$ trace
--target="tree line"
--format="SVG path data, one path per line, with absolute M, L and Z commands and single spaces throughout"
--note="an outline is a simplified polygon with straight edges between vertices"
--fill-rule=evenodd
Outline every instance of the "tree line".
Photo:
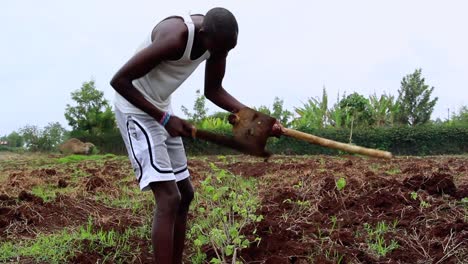
M 283 125 L 299 129 L 346 129 L 350 131 L 349 139 L 351 143 L 353 130 L 366 128 L 376 128 L 400 126 L 409 127 L 414 127 L 422 125 L 468 125 L 468 106 L 464 106 L 457 112 L 452 114 L 450 119 L 443 121 L 439 119 L 434 121 L 430 119 L 438 98 L 431 96 L 435 88 L 428 85 L 422 75 L 422 69 L 417 69 L 412 73 L 404 76 L 397 95 L 385 94 L 379 95 L 373 94 L 366 97 L 356 92 L 339 96 L 337 101 L 333 104 L 329 103 L 327 91 L 323 87 L 321 97 L 309 97 L 300 107 L 295 107 L 292 111 L 285 109 L 283 100 L 276 96 L 271 107 L 262 105 L 254 109 L 277 118 Z M 110 144 L 120 137 L 116 125 L 113 111 L 109 101 L 104 98 L 104 93 L 96 88 L 94 80 L 92 80 L 84 83 L 81 88 L 71 93 L 73 104 L 67 104 L 64 114 L 68 124 L 72 129 L 68 132 L 59 122 L 52 122 L 43 128 L 33 125 L 28 125 L 7 135 L 0 137 L 0 141 L 8 141 L 7 146 L 1 146 L 0 149 L 23 149 L 33 151 L 54 151 L 60 143 L 69 138 L 74 137 L 91 141 L 101 141 L 101 145 Z M 227 121 L 228 112 L 217 112 L 210 115 L 206 105 L 206 99 L 198 89 L 192 111 L 183 106 L 181 109 L 188 120 L 194 123 L 197 127 L 205 129 L 225 131 L 230 129 L 230 125 Z

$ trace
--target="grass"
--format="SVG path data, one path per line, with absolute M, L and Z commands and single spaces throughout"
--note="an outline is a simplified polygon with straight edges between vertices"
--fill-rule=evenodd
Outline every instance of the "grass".
M 74 230 L 66 229 L 54 234 L 40 234 L 33 240 L 25 241 L 21 241 L 17 243 L 9 242 L 3 243 L 0 247 L 0 262 L 6 262 L 15 260 L 19 257 L 23 258 L 30 258 L 37 262 L 42 262 L 54 264 L 67 262 L 85 248 L 89 252 L 95 252 L 106 256 L 101 262 L 120 263 L 129 263 L 135 256 L 130 252 L 135 252 L 136 248 L 130 240 L 131 237 L 147 238 L 151 228 L 149 224 L 133 229 L 126 229 L 123 233 L 119 233 L 112 230 L 108 231 L 98 230 L 94 230 L 91 217 L 86 226 L 81 226 Z
M 396 240 L 391 239 L 390 243 L 386 242 L 384 237 L 386 233 L 393 232 L 398 222 L 394 221 L 393 225 L 391 227 L 383 221 L 379 222 L 373 227 L 369 224 L 365 223 L 364 228 L 367 233 L 367 241 L 369 249 L 374 253 L 379 256 L 384 256 L 395 249 L 399 248 L 399 245 Z
M 390 175 L 396 175 L 401 173 L 401 170 L 398 168 L 393 168 L 386 171 L 386 173 Z
M 133 214 L 135 214 L 143 210 L 149 206 L 152 207 L 154 204 L 154 199 L 151 192 L 141 192 L 138 187 L 129 188 L 128 186 L 122 186 L 117 196 L 109 196 L 109 194 L 101 193 L 97 194 L 96 199 L 102 202 L 106 205 L 111 207 L 120 208 L 131 209 Z
M 57 159 L 57 162 L 60 163 L 64 164 L 67 163 L 74 163 L 78 162 L 87 161 L 98 160 L 115 158 L 116 156 L 112 154 L 106 154 L 104 155 L 71 155 L 67 156 Z
M 31 190 L 32 194 L 36 195 L 44 200 L 44 202 L 49 202 L 55 199 L 57 193 L 69 193 L 73 191 L 73 188 L 59 188 L 54 185 L 42 185 L 34 186 Z

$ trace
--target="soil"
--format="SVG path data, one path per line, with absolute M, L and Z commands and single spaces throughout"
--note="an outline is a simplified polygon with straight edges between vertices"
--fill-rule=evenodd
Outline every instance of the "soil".
M 269 163 L 247 161 L 228 164 L 226 168 L 236 174 L 259 179 L 262 202 L 261 214 L 266 218 L 256 226 L 257 233 L 262 239 L 258 247 L 254 246 L 242 251 L 241 257 L 248 263 L 335 263 L 341 258 L 342 263 L 462 263 L 468 256 L 468 235 L 467 210 L 460 200 L 467 196 L 467 187 L 468 173 L 465 169 L 468 159 L 435 157 L 429 158 L 398 158 L 388 161 L 352 157 L 340 162 L 338 158 L 321 157 L 317 158 L 310 157 L 293 162 L 286 157 L 277 162 L 273 158 Z M 388 246 L 393 239 L 399 244 L 399 248 L 381 257 L 370 249 L 364 223 L 374 226 L 383 221 L 394 228 L 385 235 Z M 309 201 L 311 206 L 304 208 L 284 202 L 288 200 L 297 201 Z M 336 186 L 336 181 L 343 177 L 348 184 L 340 192 Z M 412 198 L 412 192 L 416 193 L 417 199 Z M 252 226 L 246 233 L 253 230 Z M 449 253 L 448 248 L 454 249 Z
M 242 231 L 250 237 L 254 229 L 262 241 L 240 252 L 240 258 L 246 263 L 336 263 L 340 260 L 344 263 L 461 263 L 468 258 L 468 242 L 467 203 L 461 201 L 468 195 L 468 157 L 400 157 L 390 160 L 382 160 L 350 156 L 338 157 L 316 156 L 273 156 L 268 162 L 245 156 L 232 156 L 222 159 L 213 156 L 189 160 L 189 168 L 195 189 L 204 178 L 211 162 L 242 177 L 253 177 L 258 179 L 258 190 L 261 200 L 261 206 L 258 213 L 264 215 L 264 220 L 254 226 L 248 226 Z M 132 171 L 127 160 L 108 160 L 102 163 L 90 161 L 80 163 L 73 166 L 65 165 L 31 168 L 26 167 L 27 162 L 0 166 L 0 205 L 0 242 L 34 238 L 38 233 L 50 233 L 67 228 L 85 225 L 91 215 L 95 227 L 121 232 L 130 227 L 140 226 L 148 219 L 129 209 L 107 206 L 96 198 L 99 193 L 113 194 L 119 191 L 123 184 L 136 186 L 136 182 L 123 181 Z M 371 249 L 366 226 L 374 227 L 384 221 L 391 229 L 383 236 L 388 246 L 393 239 L 399 247 L 382 257 Z M 32 188 L 48 183 L 58 189 L 75 188 L 73 193 L 57 193 L 54 199 L 48 202 L 33 194 Z M 132 263 L 151 263 L 151 253 L 148 249 L 149 241 L 131 237 L 133 245 L 141 250 Z M 102 261 L 103 255 L 85 247 L 83 251 L 71 259 L 69 263 L 96 263 Z M 340 191 L 337 187 L 336 180 L 344 178 L 347 184 Z M 205 247 L 208 256 L 214 254 L 211 248 Z

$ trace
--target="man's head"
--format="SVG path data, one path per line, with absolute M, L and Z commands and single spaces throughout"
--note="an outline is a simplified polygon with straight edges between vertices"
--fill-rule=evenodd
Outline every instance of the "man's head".
M 200 31 L 203 35 L 205 47 L 211 52 L 227 52 L 236 46 L 237 42 L 238 29 L 238 25 L 236 20 L 234 16 L 229 10 L 223 8 L 214 8 L 208 11 L 204 18 L 201 30 Z

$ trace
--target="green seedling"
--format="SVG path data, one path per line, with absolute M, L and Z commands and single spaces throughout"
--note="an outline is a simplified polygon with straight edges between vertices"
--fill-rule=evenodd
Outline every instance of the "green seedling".
M 393 232 L 398 223 L 397 221 L 394 221 L 392 227 L 389 227 L 383 220 L 382 222 L 378 222 L 376 226 L 374 227 L 366 223 L 364 224 L 364 228 L 367 232 L 367 237 L 368 235 L 367 241 L 369 249 L 375 253 L 380 256 L 384 256 L 395 249 L 397 249 L 399 246 L 396 240 L 392 239 L 389 244 L 385 240 L 384 235 L 389 232 Z
M 345 188 L 346 184 L 346 179 L 342 177 L 340 178 L 336 181 L 336 186 L 339 191 L 343 190 Z

